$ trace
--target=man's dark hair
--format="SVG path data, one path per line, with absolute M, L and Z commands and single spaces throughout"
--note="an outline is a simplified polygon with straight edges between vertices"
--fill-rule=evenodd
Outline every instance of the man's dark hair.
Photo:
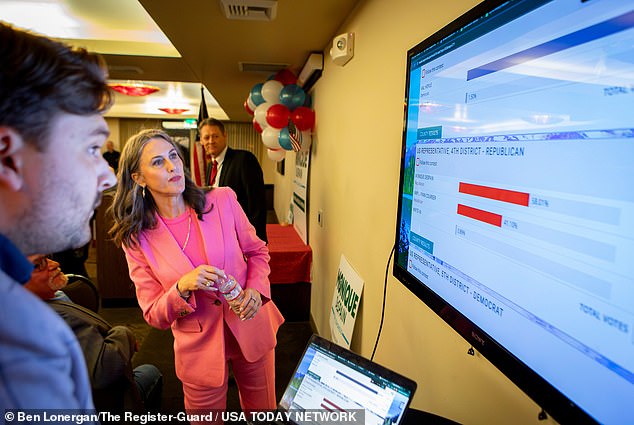
M 199 131 L 205 126 L 209 125 L 210 126 L 214 126 L 218 127 L 223 134 L 225 133 L 225 129 L 224 124 L 220 120 L 213 118 L 210 117 L 203 120 L 201 122 L 198 126 Z
M 70 47 L 58 42 L 0 23 L 0 126 L 12 127 L 28 142 L 40 150 L 46 150 L 50 123 L 59 113 L 67 113 L 79 115 L 89 115 L 105 112 L 111 105 L 113 100 L 112 93 L 107 84 L 107 68 L 101 56 L 88 52 L 84 49 Z

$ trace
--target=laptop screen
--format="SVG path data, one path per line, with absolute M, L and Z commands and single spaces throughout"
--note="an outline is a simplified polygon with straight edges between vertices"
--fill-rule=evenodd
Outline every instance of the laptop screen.
M 308 344 L 291 380 L 286 389 L 280 402 L 280 409 L 284 411 L 298 411 L 309 410 L 335 412 L 348 412 L 364 410 L 365 424 L 398 424 L 402 418 L 416 389 L 416 383 L 358 355 L 314 334 Z

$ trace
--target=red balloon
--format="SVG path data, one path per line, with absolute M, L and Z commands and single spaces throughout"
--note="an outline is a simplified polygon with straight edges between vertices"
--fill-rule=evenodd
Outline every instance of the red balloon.
M 290 113 L 289 109 L 285 105 L 277 103 L 279 104 L 274 104 L 269 107 L 266 113 L 266 120 L 269 125 L 274 128 L 279 129 L 283 128 L 287 126 Z
M 258 133 L 262 133 L 263 130 L 259 123 L 254 119 L 253 120 L 253 125 L 255 129 Z
M 244 105 L 243 105 L 245 109 L 250 115 L 254 115 L 254 111 L 250 109 L 250 108 L 247 101 L 245 99 Z
M 287 68 L 279 71 L 275 74 L 274 79 L 280 82 L 284 85 L 292 84 L 296 84 L 297 80 L 297 78 L 293 72 L 289 69 Z
M 290 117 L 292 121 L 299 130 L 302 131 L 312 130 L 314 126 L 315 122 L 315 114 L 313 110 L 307 107 L 301 106 L 293 110 Z

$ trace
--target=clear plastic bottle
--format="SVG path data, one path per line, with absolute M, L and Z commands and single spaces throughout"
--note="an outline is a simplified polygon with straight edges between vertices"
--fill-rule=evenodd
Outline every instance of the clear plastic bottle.
M 229 305 L 234 312 L 239 315 L 240 314 L 239 307 L 242 302 L 244 298 L 245 294 L 241 286 L 234 277 L 229 275 L 225 278 L 219 278 L 217 282 L 217 287 L 219 291 L 224 297 L 227 301 Z

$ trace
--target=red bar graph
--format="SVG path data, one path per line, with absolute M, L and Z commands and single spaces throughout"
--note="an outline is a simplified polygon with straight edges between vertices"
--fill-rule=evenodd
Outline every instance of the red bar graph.
M 334 403 L 330 400 L 324 397 L 321 401 L 320 406 L 325 409 L 332 412 L 334 409 L 338 410 L 342 412 L 345 412 L 345 410 L 341 408 L 341 407 Z
M 464 205 L 458 203 L 457 212 L 458 214 L 480 221 L 499 227 L 501 227 L 502 223 L 502 216 L 488 211 L 478 209 Z
M 459 192 L 462 193 L 500 201 L 523 206 L 529 206 L 529 193 L 520 192 L 509 190 L 460 182 L 459 185 Z

